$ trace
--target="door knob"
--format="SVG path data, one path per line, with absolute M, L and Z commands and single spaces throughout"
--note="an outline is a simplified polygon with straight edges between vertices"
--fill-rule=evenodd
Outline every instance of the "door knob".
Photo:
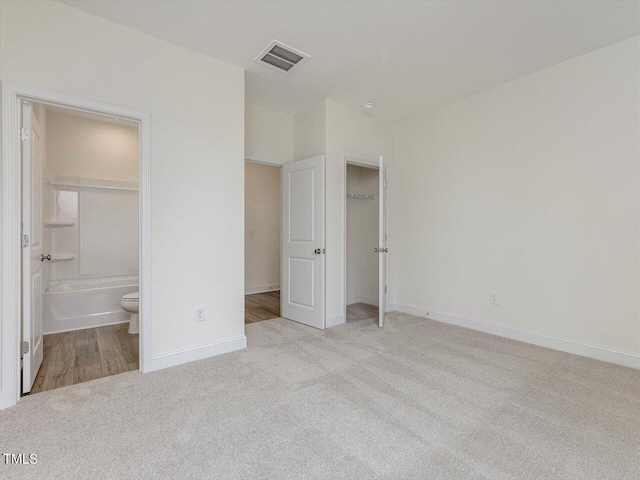
M 41 254 L 41 262 L 45 261 L 46 260 L 50 261 L 52 257 L 51 256 L 50 254 L 46 255 L 46 256 L 43 254 Z
M 314 253 L 318 255 L 321 254 L 321 249 L 316 249 L 315 248 Z
M 386 254 L 388 252 L 388 248 L 385 248 L 384 251 Z
M 376 247 L 374 250 L 375 253 L 378 253 L 379 251 L 378 247 L 377 249 Z

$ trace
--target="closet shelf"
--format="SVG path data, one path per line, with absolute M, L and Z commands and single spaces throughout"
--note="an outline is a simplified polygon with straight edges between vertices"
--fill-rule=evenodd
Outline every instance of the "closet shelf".
M 375 195 L 363 194 L 346 193 L 348 198 L 353 198 L 371 200 L 375 200 Z
M 54 228 L 71 226 L 75 225 L 75 221 L 71 220 L 50 220 L 45 223 L 46 226 L 50 228 Z
M 68 261 L 74 260 L 75 256 L 76 255 L 68 254 L 53 254 L 52 253 L 50 262 L 53 263 Z

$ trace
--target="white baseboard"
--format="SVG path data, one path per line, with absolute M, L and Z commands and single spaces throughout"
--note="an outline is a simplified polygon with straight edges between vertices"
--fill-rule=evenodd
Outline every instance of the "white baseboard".
M 325 328 L 329 328 L 346 323 L 346 318 L 342 315 L 337 315 L 339 316 L 327 317 L 325 322 L 326 326 Z
M 379 303 L 377 298 L 370 297 L 357 295 L 355 295 L 347 297 L 347 305 L 349 305 L 357 303 L 362 303 L 374 306 L 378 306 Z
M 211 357 L 243 349 L 247 347 L 247 341 L 246 336 L 242 336 L 222 341 L 162 354 L 154 355 L 152 359 L 151 371 L 155 371 Z
M 274 284 L 267 284 L 261 285 L 245 286 L 245 295 L 253 294 L 262 293 L 273 291 L 280 291 L 280 286 L 278 282 Z
M 502 325 L 493 324 L 482 320 L 465 318 L 410 305 L 394 304 L 390 306 L 390 310 L 409 314 L 490 334 L 544 347 L 637 369 L 640 369 L 640 355 L 577 341 L 565 338 Z

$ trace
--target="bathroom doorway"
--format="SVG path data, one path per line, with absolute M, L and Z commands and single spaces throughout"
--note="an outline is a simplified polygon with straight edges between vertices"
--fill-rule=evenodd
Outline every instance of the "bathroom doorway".
M 139 343 L 138 301 L 139 297 L 138 191 L 139 151 L 138 124 L 131 121 L 33 102 L 22 102 L 22 127 L 29 138 L 23 141 L 23 234 L 29 237 L 29 245 L 23 249 L 23 338 L 30 351 L 23 352 L 22 394 L 36 393 L 138 369 Z
M 245 324 L 249 324 L 280 317 L 281 313 L 280 295 L 281 261 L 281 165 L 245 160 Z
M 21 395 L 41 392 L 137 369 L 150 371 L 150 326 L 148 322 L 149 275 L 149 136 L 147 115 L 113 106 L 21 86 L 3 83 L 3 116 L 15 119 L 15 124 L 7 122 L 3 138 L 4 187 L 7 197 L 16 200 L 3 205 L 3 229 L 8 233 L 3 254 L 3 276 L 20 279 L 16 284 L 3 282 L 3 317 L 17 322 L 7 322 L 3 342 L 2 409 L 15 404 Z M 12 261 L 12 252 L 18 252 L 19 262 Z M 9 241 L 15 230 L 17 242 Z

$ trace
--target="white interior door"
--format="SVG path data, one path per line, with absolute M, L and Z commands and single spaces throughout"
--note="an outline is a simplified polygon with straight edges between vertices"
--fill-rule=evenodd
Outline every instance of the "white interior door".
M 43 130 L 30 105 L 24 104 L 22 110 L 22 214 L 22 235 L 29 240 L 23 243 L 22 256 L 22 323 L 23 327 L 22 340 L 28 343 L 28 353 L 23 354 L 23 394 L 30 391 L 43 359 L 42 313 L 44 275 L 42 259 L 44 222 L 43 215 Z
M 282 252 L 281 311 L 283 317 L 320 329 L 325 328 L 325 160 L 324 155 L 286 164 L 282 167 Z
M 386 310 L 386 293 L 387 289 L 386 282 L 386 269 L 387 247 L 386 243 L 387 238 L 386 231 L 386 170 L 384 166 L 383 156 L 379 156 L 379 163 L 380 167 L 379 174 L 379 253 L 379 326 L 383 328 Z

